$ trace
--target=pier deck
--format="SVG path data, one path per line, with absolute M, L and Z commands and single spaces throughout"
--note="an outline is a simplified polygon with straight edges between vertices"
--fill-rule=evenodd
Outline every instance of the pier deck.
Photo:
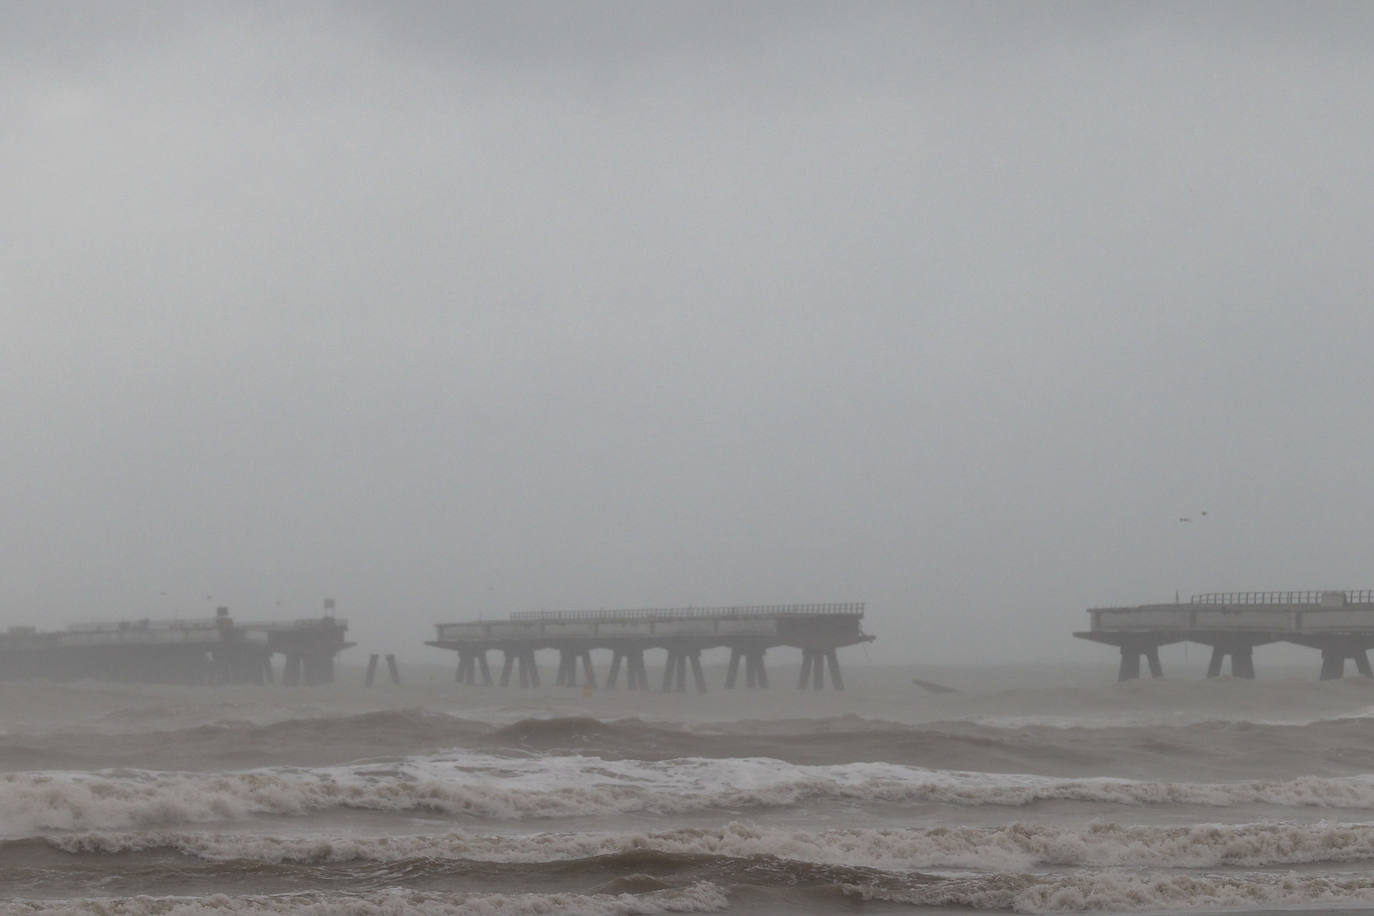
M 1233 677 L 1254 678 L 1253 648 L 1283 641 L 1321 651 L 1320 677 L 1324 680 L 1343 678 L 1347 660 L 1353 661 L 1361 675 L 1373 677 L 1367 651 L 1374 646 L 1374 590 L 1328 591 L 1212 593 L 1194 596 L 1189 603 L 1090 608 L 1090 630 L 1073 633 L 1075 637 L 1120 648 L 1119 681 L 1140 677 L 1142 658 L 1155 678 L 1163 675 L 1158 653 L 1160 646 L 1183 642 L 1198 643 L 1212 648 L 1207 677 L 1219 676 L 1227 655 Z
M 13 626 L 0 635 L 0 679 L 101 680 L 152 683 L 269 683 L 275 680 L 271 656 L 281 654 L 285 659 L 282 683 L 327 683 L 334 680 L 334 659 L 338 652 L 353 645 L 344 639 L 348 621 L 328 616 L 290 621 L 235 622 L 222 607 L 214 618 L 175 620 L 129 620 L 74 624 L 63 630 L 43 631 L 27 626 Z
M 643 653 L 658 648 L 666 652 L 661 691 L 684 691 L 689 668 L 697 691 L 707 690 L 699 655 L 703 650 L 724 647 L 732 651 L 724 687 L 730 689 L 736 686 L 742 663 L 746 688 L 763 688 L 769 685 L 763 654 L 772 647 L 800 648 L 803 662 L 797 687 L 823 689 L 827 673 L 834 689 L 844 689 L 836 650 L 874 639 L 860 629 L 865 606 L 860 602 L 703 608 L 513 613 L 508 619 L 436 624 L 436 639 L 425 644 L 458 652 L 457 681 L 467 684 L 493 684 L 486 654 L 495 649 L 504 655 L 499 685 L 538 686 L 541 680 L 534 653 L 547 649 L 560 653 L 555 686 L 578 686 L 579 664 L 584 686 L 598 686 L 590 652 L 608 649 L 612 655 L 604 686 L 615 689 L 623 668 L 628 690 L 650 689 Z

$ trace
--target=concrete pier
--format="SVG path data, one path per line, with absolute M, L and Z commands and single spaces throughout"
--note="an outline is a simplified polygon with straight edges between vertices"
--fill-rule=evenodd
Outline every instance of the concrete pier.
M 1206 677 L 1219 677 L 1228 658 L 1232 677 L 1251 679 L 1255 677 L 1253 653 L 1257 646 L 1283 642 L 1315 648 L 1321 652 L 1320 680 L 1343 678 L 1347 660 L 1353 661 L 1360 675 L 1373 677 L 1367 652 L 1374 647 L 1374 590 L 1326 591 L 1211 593 L 1194 596 L 1188 603 L 1163 604 L 1089 609 L 1090 630 L 1073 633 L 1075 637 L 1117 647 L 1120 654 L 1119 681 L 1141 677 L 1141 658 L 1147 660 L 1152 677 L 1163 677 L 1158 651 L 1161 646 L 1184 642 L 1203 644 L 1211 649 Z
M 227 608 L 220 608 L 214 618 L 179 620 L 131 620 L 75 624 L 62 631 L 39 631 L 36 627 L 14 626 L 0 636 L 0 679 L 43 678 L 57 680 L 85 679 L 147 683 L 219 684 L 274 683 L 273 655 L 284 655 L 282 684 L 329 683 L 334 677 L 334 659 L 338 652 L 352 645 L 344 639 L 348 622 L 331 617 L 279 622 L 240 622 L 230 617 Z
M 860 603 L 704 608 L 522 613 L 500 620 L 437 624 L 436 639 L 425 644 L 458 652 L 458 682 L 476 685 L 468 659 L 484 659 L 489 650 L 499 650 L 506 656 L 498 684 L 509 687 L 514 671 L 522 688 L 540 685 L 534 653 L 545 649 L 559 652 L 556 686 L 595 688 L 599 684 L 591 652 L 604 649 L 612 653 L 605 688 L 617 689 L 623 670 L 627 690 L 650 690 L 644 652 L 661 648 L 666 653 L 660 692 L 687 692 L 689 671 L 692 688 L 701 693 L 708 691 L 700 654 L 709 648 L 730 648 L 731 656 L 724 687 L 735 689 L 742 663 L 746 688 L 768 688 L 764 656 L 769 648 L 790 647 L 802 650 L 802 675 L 798 688 L 822 690 L 828 673 L 831 688 L 842 691 L 844 684 L 836 649 L 873 640 L 860 629 L 865 606 Z

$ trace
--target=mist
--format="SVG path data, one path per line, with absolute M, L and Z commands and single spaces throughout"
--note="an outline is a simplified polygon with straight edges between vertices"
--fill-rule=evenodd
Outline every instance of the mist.
M 1371 172 L 1374 9 L 1362 4 L 630 3 L 335 4 L 5 4 L 0 13 L 0 429 L 4 429 L 0 625 L 232 613 L 246 619 L 312 616 L 332 597 L 361 649 L 439 662 L 431 624 L 526 610 L 865 601 L 872 660 L 977 663 L 1096 660 L 1100 651 L 1070 638 L 1090 605 L 1147 603 L 1204 591 L 1370 587 L 1366 550 L 1374 507 L 1362 462 L 1374 443 L 1363 400 L 1374 382 Z

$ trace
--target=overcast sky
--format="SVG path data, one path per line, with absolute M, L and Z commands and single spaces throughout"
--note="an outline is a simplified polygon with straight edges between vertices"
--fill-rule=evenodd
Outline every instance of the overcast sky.
M 1070 639 L 1091 605 L 1172 600 L 1176 591 L 1374 587 L 1374 169 L 1374 6 L 1362 3 L 403 3 L 5 3 L 0 14 L 0 624 L 204 615 L 225 604 L 244 619 L 312 615 L 332 596 L 363 649 L 437 660 L 432 623 L 528 610 L 866 600 L 874 661 L 1095 661 L 1109 650 Z

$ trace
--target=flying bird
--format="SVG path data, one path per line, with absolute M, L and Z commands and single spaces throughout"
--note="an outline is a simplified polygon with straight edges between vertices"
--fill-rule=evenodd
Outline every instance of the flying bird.
M 1186 523 L 1191 522 L 1191 518 L 1185 517 L 1181 517 L 1177 520 L 1181 523 Z

